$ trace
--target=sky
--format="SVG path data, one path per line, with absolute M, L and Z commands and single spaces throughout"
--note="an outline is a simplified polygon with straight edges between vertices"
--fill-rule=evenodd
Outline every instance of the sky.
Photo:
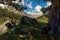
M 40 1 L 38 0 L 24 0 L 24 5 L 27 6 L 28 9 L 24 9 L 24 12 L 32 14 L 30 13 L 41 13 L 43 12 L 39 9 L 45 8 L 46 8 L 46 7 L 51 5 L 51 2 L 49 2 L 41 0 Z
M 31 13 L 29 14 L 34 13 L 41 13 L 43 12 L 39 9 L 45 8 L 51 5 L 51 4 L 50 0 L 49 2 L 41 0 L 21 0 L 23 1 L 19 4 L 21 4 L 25 7 L 27 7 L 27 9 L 24 9 L 25 14 L 26 13 Z M 16 2 L 19 2 L 19 0 L 16 0 Z

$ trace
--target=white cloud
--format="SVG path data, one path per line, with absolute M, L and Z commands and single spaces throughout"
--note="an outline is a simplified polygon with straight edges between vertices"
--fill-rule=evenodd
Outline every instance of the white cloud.
M 46 6 L 45 7 L 45 8 L 51 5 L 52 5 L 51 1 L 48 1 Z
M 38 14 L 42 15 L 44 13 L 41 11 L 42 7 L 40 6 L 36 6 L 34 10 L 32 10 L 32 12 L 25 11 L 27 12 L 25 13 L 32 14 Z
M 30 8 L 31 10 L 32 6 L 32 2 L 29 3 L 31 4 L 26 4 L 27 8 Z
M 30 11 L 32 12 L 25 11 L 26 13 L 31 14 L 41 14 L 42 16 L 43 12 L 41 11 L 42 7 L 38 5 L 37 5 L 34 10 Z
M 28 12 L 26 13 L 30 13 L 32 12 Z
M 27 12 L 25 13 L 29 14 L 28 17 L 35 18 L 37 18 L 43 16 L 43 12 L 41 11 L 39 12 L 33 11 L 31 12 Z
M 42 7 L 38 5 L 35 7 L 35 10 L 38 12 L 42 11 L 39 9 L 42 9 Z
M 34 8 L 37 9 L 41 9 L 42 7 L 38 5 Z
M 34 17 L 38 16 L 42 16 L 43 14 L 42 10 L 41 12 L 42 7 L 38 5 L 31 11 L 32 12 L 25 10 L 25 13 L 32 15 L 34 15 Z M 28 5 L 30 6 L 26 5 L 31 8 L 32 2 Z
M 21 3 L 23 6 L 24 4 L 24 0 L 22 0 Z

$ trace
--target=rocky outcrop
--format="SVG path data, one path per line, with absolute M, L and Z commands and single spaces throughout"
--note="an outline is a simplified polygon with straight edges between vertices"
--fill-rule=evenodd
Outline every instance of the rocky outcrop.
M 9 22 L 9 20 L 7 21 L 1 25 L 0 26 L 0 35 L 8 31 L 8 28 L 5 24 Z
M 20 21 L 19 26 L 20 24 L 25 25 L 36 25 L 38 23 L 36 19 L 25 16 L 23 16 Z

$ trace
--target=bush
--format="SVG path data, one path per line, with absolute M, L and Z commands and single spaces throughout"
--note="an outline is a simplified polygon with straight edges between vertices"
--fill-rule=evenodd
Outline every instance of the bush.
M 11 18 L 9 19 L 14 19 L 19 20 L 21 16 L 18 14 L 16 14 L 12 12 L 8 12 L 4 14 L 6 15 L 4 16 Z
M 13 18 L 18 20 L 18 18 L 19 20 L 21 16 L 20 15 L 13 12 L 8 11 L 5 9 L 1 9 L 0 7 L 0 18 L 3 17 L 8 17 L 12 19 L 13 19 Z
M 3 19 L 5 19 L 5 17 L 6 17 L 15 21 L 19 20 L 21 18 L 20 14 L 17 13 L 17 14 L 13 12 L 8 11 L 5 9 L 1 9 L 0 7 L 0 19 L 1 17 L 0 24 L 1 24 L 5 22 Z M 6 22 L 8 20 L 7 18 Z

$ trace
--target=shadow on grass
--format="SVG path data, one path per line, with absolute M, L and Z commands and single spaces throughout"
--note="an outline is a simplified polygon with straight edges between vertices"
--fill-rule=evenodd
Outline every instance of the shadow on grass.
M 34 19 L 27 17 L 24 16 L 22 19 L 21 21 L 20 19 L 21 22 L 18 27 L 17 26 L 14 30 L 3 35 L 2 36 L 1 38 L 0 36 L 0 40 L 17 40 L 18 38 L 17 39 L 18 34 L 25 34 L 27 31 L 27 34 L 29 37 L 28 33 L 31 32 L 31 34 L 29 34 L 33 36 L 33 39 L 38 40 L 45 40 L 46 36 L 45 35 L 43 36 L 37 35 L 40 33 L 38 32 L 40 29 L 40 27 L 45 25 L 46 24 L 48 23 L 39 22 L 35 19 Z M 21 24 L 23 25 L 20 25 Z M 24 26 L 24 24 L 25 24 L 25 25 Z M 5 38 L 7 39 L 4 39 Z

